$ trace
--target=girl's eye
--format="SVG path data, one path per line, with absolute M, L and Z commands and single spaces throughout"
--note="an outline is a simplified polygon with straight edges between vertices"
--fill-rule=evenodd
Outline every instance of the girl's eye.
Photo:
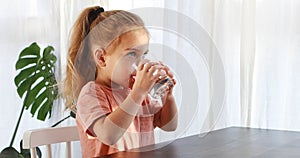
M 132 57 L 136 57 L 136 52 L 129 52 L 127 55 L 127 56 Z

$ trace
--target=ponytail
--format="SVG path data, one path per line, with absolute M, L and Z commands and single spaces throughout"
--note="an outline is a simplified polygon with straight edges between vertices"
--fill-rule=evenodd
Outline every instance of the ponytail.
M 65 103 L 67 107 L 71 109 L 72 111 L 76 112 L 76 100 L 74 100 L 79 94 L 79 92 L 84 83 L 83 83 L 82 79 L 83 79 L 79 73 L 78 75 L 78 70 L 75 68 L 77 56 L 80 55 L 85 54 L 89 54 L 82 51 L 86 51 L 87 48 L 83 47 L 86 45 L 84 41 L 90 30 L 90 26 L 93 21 L 97 18 L 97 15 L 94 15 L 99 12 L 97 10 L 101 8 L 97 6 L 95 7 L 86 8 L 79 16 L 79 17 L 74 24 L 72 30 L 69 49 L 67 58 L 66 77 L 64 81 L 63 96 L 64 100 L 65 98 Z M 91 64 L 93 63 L 92 61 Z M 93 66 L 95 65 L 90 65 Z

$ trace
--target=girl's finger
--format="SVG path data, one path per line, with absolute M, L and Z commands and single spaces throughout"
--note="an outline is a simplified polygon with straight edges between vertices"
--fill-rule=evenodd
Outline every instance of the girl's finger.
M 138 66 L 138 70 L 141 71 L 143 70 L 144 65 L 145 64 L 140 62 Z
M 147 72 L 149 72 L 151 67 L 155 65 L 159 65 L 158 64 L 157 62 L 148 62 L 144 64 L 144 66 L 143 70 Z
M 172 79 L 174 76 L 174 74 L 170 71 L 168 69 L 167 73 L 169 77 L 170 76 Z
M 163 70 L 164 67 L 160 65 L 154 65 L 150 67 L 148 71 L 149 73 L 154 75 L 154 74 L 158 73 L 162 70 Z
M 139 62 L 138 66 L 138 70 L 141 70 L 139 71 L 143 70 L 145 64 L 149 63 L 151 61 L 149 60 L 143 60 Z

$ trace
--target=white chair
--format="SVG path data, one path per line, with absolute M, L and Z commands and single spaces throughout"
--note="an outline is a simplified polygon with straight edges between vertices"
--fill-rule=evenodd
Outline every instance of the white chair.
M 67 127 L 63 127 L 45 128 L 26 131 L 23 136 L 23 148 L 26 149 L 30 149 L 31 157 L 32 158 L 37 158 L 36 147 L 39 146 L 46 145 L 46 150 L 47 156 L 48 158 L 52 158 L 51 145 L 52 144 L 66 142 L 66 156 L 67 158 L 71 158 L 71 141 L 79 141 L 79 135 L 76 126 L 71 126 Z

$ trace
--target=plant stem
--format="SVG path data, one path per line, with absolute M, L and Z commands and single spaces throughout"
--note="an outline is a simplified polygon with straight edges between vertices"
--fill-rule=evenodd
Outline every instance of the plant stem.
M 10 143 L 10 147 L 12 147 L 16 134 L 19 127 L 20 122 L 25 108 L 25 104 L 27 101 L 28 97 L 28 93 L 30 93 L 30 91 L 32 84 L 32 80 L 31 78 L 31 83 L 27 90 L 27 92 L 25 98 L 23 102 L 23 105 L 18 119 L 17 124 L 15 128 L 13 136 Z M 36 70 L 35 68 L 35 72 L 36 74 Z
M 17 124 L 15 128 L 13 136 L 10 143 L 10 147 L 12 147 L 17 131 L 19 127 L 20 122 L 25 108 L 25 105 L 27 101 L 32 85 L 34 81 L 33 82 L 32 77 L 30 81 L 30 85 L 27 89 L 26 95 L 25 98 L 23 102 L 23 104 L 20 115 L 19 116 Z M 39 59 L 37 63 L 37 66 L 35 67 L 34 76 L 36 75 L 36 71 L 39 64 L 40 66 L 41 59 Z M 22 99 L 22 96 L 21 97 Z
M 66 117 L 59 121 L 50 127 L 55 127 L 56 126 L 62 122 L 72 116 L 70 115 Z
M 10 143 L 9 147 L 12 147 L 16 134 L 21 120 L 25 107 L 25 105 L 23 105 L 18 119 L 14 132 Z

